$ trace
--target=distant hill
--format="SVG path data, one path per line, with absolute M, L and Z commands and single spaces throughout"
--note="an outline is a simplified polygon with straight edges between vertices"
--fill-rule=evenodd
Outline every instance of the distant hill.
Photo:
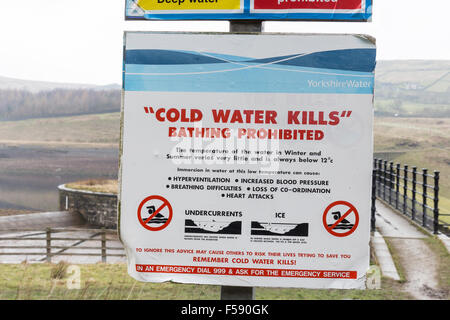
M 450 60 L 395 60 L 391 61 L 387 60 L 377 61 L 376 72 L 376 81 L 383 84 L 390 84 L 402 87 L 404 89 L 408 89 L 437 92 L 442 92 L 449 91 L 450 87 Z
M 422 117 L 450 117 L 450 60 L 439 61 L 431 60 L 398 60 L 388 61 L 382 60 L 377 62 L 375 88 L 375 116 Z M 0 121 L 77 115 L 116 112 L 120 111 L 121 95 L 121 86 L 117 84 L 103 86 L 88 84 L 58 83 L 15 79 L 0 76 Z
M 17 79 L 0 76 L 0 121 L 23 120 L 37 118 L 46 118 L 77 115 L 107 113 L 120 111 L 121 86 L 117 84 L 103 85 L 49 82 Z
M 48 91 L 56 89 L 79 89 L 102 90 L 116 90 L 121 88 L 120 84 L 99 85 L 85 84 L 69 83 L 49 82 L 41 81 L 27 80 L 5 77 L 0 76 L 0 90 L 21 90 L 28 91 L 34 93 L 42 91 Z
M 31 92 L 23 90 L 0 90 L 0 121 L 22 120 L 38 118 L 48 118 L 66 116 L 107 113 L 120 111 L 121 95 L 121 90 L 105 90 L 83 89 L 55 89 L 48 91 Z
M 429 60 L 397 60 L 395 61 L 378 61 L 376 69 L 375 102 L 375 116 L 424 117 L 450 117 L 450 60 L 439 61 Z

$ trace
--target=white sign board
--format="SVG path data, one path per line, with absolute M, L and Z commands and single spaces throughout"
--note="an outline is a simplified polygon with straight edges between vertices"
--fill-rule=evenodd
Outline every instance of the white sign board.
M 167 33 L 129 32 L 125 34 L 124 89 L 122 117 L 121 182 L 119 210 L 120 235 L 127 252 L 129 274 L 137 280 L 155 282 L 172 281 L 186 283 L 244 286 L 324 288 L 364 288 L 369 262 L 373 99 L 375 56 L 375 46 L 368 37 L 349 35 L 243 34 Z

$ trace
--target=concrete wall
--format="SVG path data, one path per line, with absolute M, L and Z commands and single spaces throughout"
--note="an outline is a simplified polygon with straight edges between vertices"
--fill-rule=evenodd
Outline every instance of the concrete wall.
M 58 187 L 59 191 L 59 207 L 61 211 L 68 211 L 71 213 L 80 213 L 88 223 L 98 227 L 104 227 L 110 229 L 117 229 L 117 195 L 115 194 L 94 192 L 71 189 L 64 186 L 66 185 L 61 185 Z

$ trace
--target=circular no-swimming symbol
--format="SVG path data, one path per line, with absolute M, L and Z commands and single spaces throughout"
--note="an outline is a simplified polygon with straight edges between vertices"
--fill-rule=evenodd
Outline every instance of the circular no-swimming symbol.
M 328 206 L 325 210 L 323 216 L 323 223 L 326 230 L 331 234 L 337 237 L 345 237 L 353 233 L 356 229 L 358 225 L 359 221 L 359 214 L 356 208 L 350 203 L 346 201 L 335 201 Z
M 173 212 L 172 207 L 168 200 L 167 200 L 161 196 L 153 195 L 146 198 L 140 203 L 137 211 L 138 219 L 141 225 L 146 229 L 152 231 L 158 231 L 166 228 L 169 224 L 172 218 Z

